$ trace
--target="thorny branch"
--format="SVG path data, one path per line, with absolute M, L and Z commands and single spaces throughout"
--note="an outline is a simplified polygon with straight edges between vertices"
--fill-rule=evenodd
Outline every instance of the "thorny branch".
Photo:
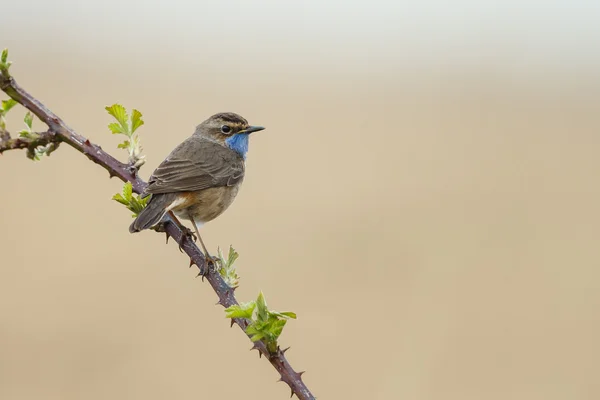
M 110 177 L 117 177 L 123 181 L 132 183 L 133 191 L 141 194 L 147 183 L 137 176 L 137 169 L 130 165 L 122 163 L 104 151 L 97 145 L 77 133 L 44 105 L 16 83 L 13 77 L 6 71 L 0 71 L 0 89 L 29 110 L 48 126 L 49 131 L 37 134 L 32 139 L 20 138 L 11 138 L 10 134 L 4 130 L 0 133 L 0 154 L 5 151 L 16 149 L 27 149 L 31 151 L 38 146 L 52 143 L 56 146 L 63 141 L 85 155 L 92 161 L 104 168 L 109 172 Z M 183 234 L 182 226 L 170 219 L 163 228 L 167 235 L 173 238 L 181 247 L 190 258 L 190 266 L 195 264 L 213 288 L 219 299 L 218 304 L 227 307 L 238 304 L 233 289 L 227 285 L 218 272 L 211 268 L 207 268 L 205 257 L 197 246 Z M 287 383 L 291 389 L 292 395 L 296 394 L 299 399 L 315 399 L 301 378 L 303 372 L 295 372 L 285 356 L 286 349 L 279 349 L 271 355 L 262 341 L 254 342 L 252 349 L 259 350 L 259 355 L 264 355 L 278 372 L 281 380 Z M 233 318 L 231 324 L 237 324 L 244 332 L 251 321 L 243 318 Z
M 50 131 L 35 133 L 30 137 L 26 138 L 22 137 L 18 138 L 12 138 L 9 132 L 0 128 L 0 154 L 7 150 L 22 149 L 27 149 L 28 157 L 33 159 L 35 149 L 40 146 L 45 146 L 51 143 L 54 144 L 55 148 L 58 146 L 59 142 L 58 138 Z

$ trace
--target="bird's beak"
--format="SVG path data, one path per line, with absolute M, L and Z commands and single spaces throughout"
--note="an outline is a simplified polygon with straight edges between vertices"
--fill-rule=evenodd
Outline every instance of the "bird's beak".
M 264 127 L 260 126 L 249 126 L 249 127 L 242 131 L 241 131 L 237 133 L 241 133 L 250 134 L 251 133 L 260 131 L 265 129 Z

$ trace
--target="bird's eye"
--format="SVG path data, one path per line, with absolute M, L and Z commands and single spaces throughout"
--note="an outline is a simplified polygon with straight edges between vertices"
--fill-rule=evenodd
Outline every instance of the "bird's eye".
M 221 132 L 226 134 L 231 132 L 231 128 L 227 125 L 223 125 L 221 128 Z

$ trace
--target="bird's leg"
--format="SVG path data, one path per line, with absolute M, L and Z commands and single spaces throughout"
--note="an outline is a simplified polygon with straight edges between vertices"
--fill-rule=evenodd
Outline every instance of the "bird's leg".
M 215 265 L 216 259 L 215 257 L 210 256 L 202 239 L 200 235 L 198 227 L 192 215 L 190 214 L 189 213 L 189 217 L 193 225 L 196 232 L 196 234 L 199 240 L 203 250 L 208 265 L 212 264 Z
M 183 236 L 187 239 L 192 239 L 194 242 L 196 239 L 196 235 L 188 228 L 181 224 L 181 223 L 176 217 L 172 211 L 168 212 L 173 221 L 175 221 L 181 227 L 183 234 Z M 179 250 L 182 251 L 182 247 L 183 241 L 185 239 L 182 239 L 179 245 Z

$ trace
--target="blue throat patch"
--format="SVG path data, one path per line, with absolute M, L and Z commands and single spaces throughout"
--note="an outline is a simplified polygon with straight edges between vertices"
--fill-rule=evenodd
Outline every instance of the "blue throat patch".
M 238 133 L 228 137 L 225 141 L 226 145 L 231 149 L 235 151 L 240 154 L 245 160 L 248 149 L 249 135 L 244 133 Z

